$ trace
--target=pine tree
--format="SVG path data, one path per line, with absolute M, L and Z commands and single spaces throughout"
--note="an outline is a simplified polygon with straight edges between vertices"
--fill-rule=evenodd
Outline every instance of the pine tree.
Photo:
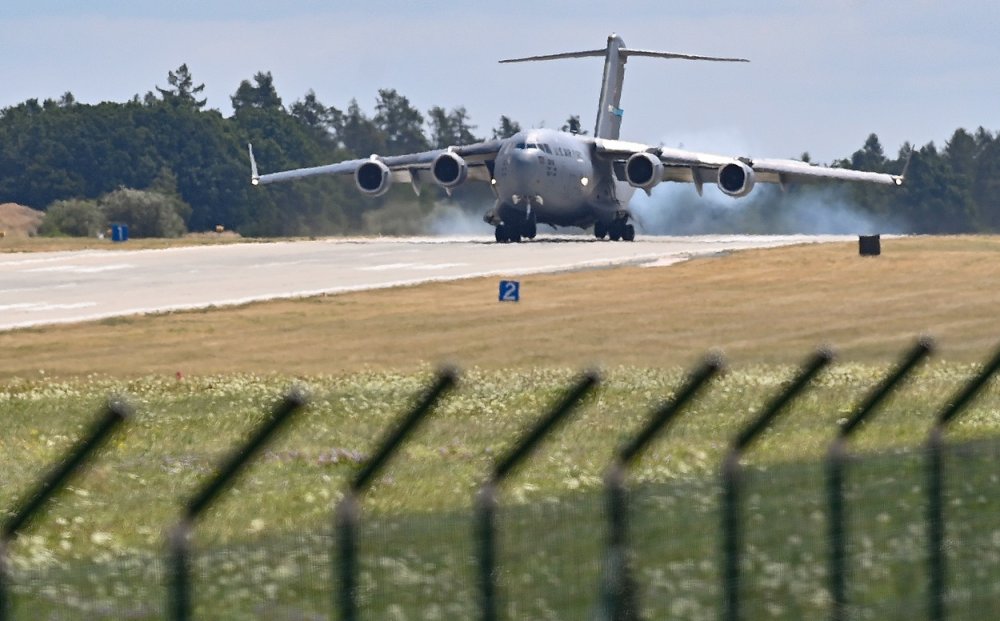
M 177 70 L 168 72 L 168 83 L 172 88 L 164 89 L 157 86 L 156 88 L 164 102 L 176 105 L 187 106 L 197 109 L 201 109 L 206 105 L 207 99 L 197 99 L 196 95 L 200 94 L 205 88 L 205 84 L 194 85 L 193 78 L 185 62 Z
M 373 119 L 376 126 L 385 137 L 386 155 L 395 155 L 423 151 L 428 149 L 429 145 L 423 131 L 424 119 L 422 114 L 415 108 L 411 106 L 409 100 L 394 89 L 379 89 L 378 94 L 378 99 L 376 103 L 376 113 Z

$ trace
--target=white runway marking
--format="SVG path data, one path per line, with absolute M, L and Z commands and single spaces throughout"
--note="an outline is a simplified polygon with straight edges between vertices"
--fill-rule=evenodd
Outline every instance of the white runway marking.
M 0 312 L 15 310 L 36 312 L 40 311 L 61 310 L 70 310 L 97 306 L 97 302 L 77 302 L 79 303 L 59 304 L 33 303 L 20 303 L 16 304 L 0 305 Z
M 524 244 L 497 244 L 488 238 L 426 238 L 330 239 L 311 241 L 242 244 L 131 251 L 126 250 L 41 253 L 34 255 L 0 254 L 0 330 L 51 324 L 86 321 L 117 316 L 240 304 L 269 299 L 302 297 L 476 277 L 506 277 L 619 265 L 665 265 L 689 258 L 742 249 L 857 239 L 852 236 L 743 236 L 641 237 L 632 243 L 599 241 L 587 236 L 546 236 Z
M 47 291 L 55 289 L 62 289 L 78 286 L 72 283 L 66 283 L 66 284 L 50 286 L 45 286 L 25 287 L 17 289 L 6 289 L 2 292 L 7 294 L 40 291 Z
M 61 272 L 79 274 L 89 274 L 128 269 L 134 266 L 127 264 L 96 266 L 90 267 L 77 265 L 55 266 L 36 268 L 24 271 L 32 273 Z
M 376 271 L 399 270 L 439 270 L 457 267 L 462 267 L 468 264 L 462 263 L 423 264 L 419 263 L 395 263 L 393 264 L 386 264 L 382 265 L 357 267 L 357 269 L 363 271 Z

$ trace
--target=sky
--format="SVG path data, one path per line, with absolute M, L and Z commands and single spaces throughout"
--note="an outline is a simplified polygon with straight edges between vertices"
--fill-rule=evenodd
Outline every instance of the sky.
M 810 1 L 543 1 L 463 2 L 274 0 L 3 0 L 0 10 L 0 109 L 33 98 L 57 98 L 69 90 L 79 102 L 124 101 L 167 84 L 167 73 L 186 62 L 197 83 L 204 83 L 209 106 L 231 115 L 230 94 L 259 71 L 270 71 L 286 106 L 313 90 L 323 104 L 344 109 L 353 97 L 371 115 L 379 88 L 394 88 L 419 109 L 465 106 L 478 135 L 488 137 L 503 113 L 526 126 L 559 127 L 573 113 L 592 131 L 603 63 L 596 58 L 499 66 L 500 58 L 601 48 L 614 31 L 632 48 L 749 58 L 752 62 L 730 64 L 635 58 L 628 61 L 623 96 L 622 139 L 753 157 L 796 157 L 807 151 L 819 163 L 849 156 L 874 131 L 890 156 L 905 142 L 943 145 L 956 128 L 1000 130 L 1000 4 L 993 0 L 882 2 L 860 0 Z

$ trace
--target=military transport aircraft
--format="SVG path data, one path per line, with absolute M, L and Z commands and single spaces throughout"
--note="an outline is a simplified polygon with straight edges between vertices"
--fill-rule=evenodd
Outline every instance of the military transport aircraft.
M 727 62 L 749 62 L 739 58 L 724 58 L 630 49 L 619 36 L 611 34 L 604 49 L 526 57 L 499 61 L 506 63 L 604 56 L 605 64 L 594 137 L 546 129 L 529 129 L 507 138 L 396 156 L 378 156 L 260 175 L 249 144 L 253 185 L 267 184 L 317 175 L 353 175 L 358 190 L 369 196 L 379 196 L 387 192 L 392 182 L 410 182 L 417 193 L 423 183 L 434 183 L 449 191 L 470 179 L 490 183 L 496 197 L 496 206 L 485 214 L 484 220 L 495 227 L 496 242 L 514 242 L 535 238 L 538 224 L 592 228 L 596 238 L 632 241 L 636 235 L 627 205 L 636 188 L 649 192 L 662 181 L 691 182 L 700 195 L 705 183 L 716 183 L 722 192 L 732 197 L 746 196 L 757 183 L 778 183 L 783 189 L 790 183 L 823 180 L 844 180 L 901 186 L 904 176 L 817 166 L 796 160 L 751 158 L 709 154 L 619 140 L 622 111 L 620 104 L 625 65 L 630 56 Z

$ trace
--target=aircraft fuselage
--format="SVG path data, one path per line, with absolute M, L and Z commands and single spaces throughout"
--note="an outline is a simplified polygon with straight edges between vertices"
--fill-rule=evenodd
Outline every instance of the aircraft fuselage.
M 536 129 L 521 132 L 506 140 L 498 153 L 493 170 L 498 200 L 497 214 L 501 220 L 532 217 L 539 223 L 560 226 L 577 226 L 586 228 L 598 221 L 610 221 L 632 195 L 632 186 L 615 181 L 609 167 L 596 164 L 591 152 L 591 145 L 573 134 L 547 129 Z

